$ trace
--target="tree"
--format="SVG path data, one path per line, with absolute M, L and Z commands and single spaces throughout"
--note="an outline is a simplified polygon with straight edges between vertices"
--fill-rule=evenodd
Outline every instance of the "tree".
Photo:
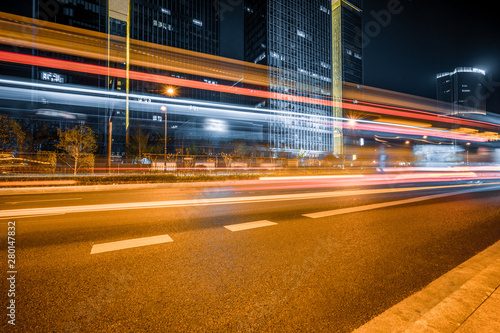
M 59 143 L 57 144 L 57 148 L 65 152 L 66 158 L 72 162 L 70 163 L 66 162 L 73 170 L 75 175 L 82 166 L 88 167 L 88 161 L 93 159 L 93 153 L 97 150 L 96 140 L 96 136 L 92 130 L 89 127 L 78 125 L 71 129 L 62 130 L 58 129 Z
M 26 134 L 22 130 L 18 122 L 11 118 L 6 116 L 0 115 L 0 152 L 15 152 L 13 151 L 21 152 L 25 145 L 26 141 Z
M 307 156 L 308 158 L 309 152 L 301 148 L 298 153 L 298 158 L 301 160 L 306 158 Z
M 152 150 L 149 145 L 150 139 L 150 133 L 144 133 L 142 126 L 138 126 L 133 132 L 133 135 L 130 136 L 130 141 L 127 147 L 127 155 L 134 158 L 140 164 L 142 164 L 142 160 L 145 154 L 149 154 Z

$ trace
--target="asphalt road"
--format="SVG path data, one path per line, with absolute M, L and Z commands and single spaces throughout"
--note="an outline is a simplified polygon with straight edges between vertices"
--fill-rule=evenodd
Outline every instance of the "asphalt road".
M 225 187 L 183 188 L 0 196 L 2 240 L 2 259 L 7 257 L 5 244 L 8 221 L 16 221 L 16 331 L 23 332 L 261 332 L 350 332 L 431 282 L 500 239 L 500 186 L 450 182 L 432 188 L 423 183 L 364 187 L 334 187 L 320 188 L 287 183 Z M 102 244 L 168 234 L 170 241 L 157 244 L 92 254 Z M 226 227 L 256 221 L 268 221 L 270 225 L 233 232 Z M 1 294 L 6 305 L 9 286 L 2 277 Z M 8 271 L 5 258 L 2 263 L 2 276 Z M 0 326 L 13 330 L 4 318 Z M 316 218 L 304 215 L 329 212 Z M 131 210 L 137 201 L 145 205 Z M 172 205 L 185 199 L 186 205 Z M 426 200 L 412 200 L 426 196 Z M 162 205 L 153 207 L 160 200 Z

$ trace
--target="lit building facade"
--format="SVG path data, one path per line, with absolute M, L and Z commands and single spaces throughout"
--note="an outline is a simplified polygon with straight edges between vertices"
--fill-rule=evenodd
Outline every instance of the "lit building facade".
M 345 1 L 315 0 L 310 1 L 288 0 L 254 0 L 245 2 L 245 61 L 269 66 L 269 89 L 271 93 L 302 97 L 311 97 L 327 100 L 342 101 L 342 80 L 362 84 L 362 55 L 361 46 L 355 43 L 357 36 L 355 26 L 361 27 L 361 2 L 352 3 Z M 259 104 L 277 113 L 270 116 L 267 140 L 271 149 L 276 152 L 285 152 L 294 156 L 301 150 L 315 156 L 333 153 L 342 154 L 342 108 L 337 106 L 303 103 L 292 98 L 284 100 L 271 98 Z M 279 112 L 285 112 L 286 116 L 281 116 Z
M 477 112 L 482 113 L 486 112 L 485 89 L 484 83 L 485 71 L 480 69 L 468 67 L 455 68 L 453 72 L 446 72 L 437 74 L 436 78 L 437 90 L 437 100 L 440 101 L 450 103 L 450 108 L 452 113 Z

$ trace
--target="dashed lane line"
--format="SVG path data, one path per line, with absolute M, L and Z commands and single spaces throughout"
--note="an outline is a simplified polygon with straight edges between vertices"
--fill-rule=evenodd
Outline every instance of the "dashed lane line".
M 239 231 L 257 228 L 275 225 L 278 224 L 273 222 L 265 220 L 261 220 L 263 221 L 258 221 L 242 223 L 238 224 L 223 226 L 227 229 L 234 232 Z
M 164 243 L 173 242 L 173 239 L 168 235 L 161 235 L 150 237 L 140 238 L 118 241 L 93 245 L 90 254 L 95 254 L 114 251 L 144 246 L 160 244 Z

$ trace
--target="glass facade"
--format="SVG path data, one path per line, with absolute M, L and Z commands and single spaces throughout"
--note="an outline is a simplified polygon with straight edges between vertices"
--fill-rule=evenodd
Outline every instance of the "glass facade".
M 296 0 L 262 0 L 245 2 L 245 61 L 269 66 L 270 92 L 275 94 L 338 100 L 342 98 L 342 80 L 362 84 L 362 55 L 361 46 L 356 44 L 355 26 L 361 26 L 360 1 L 352 4 L 346 2 L 323 0 L 302 1 Z M 277 115 L 272 115 L 269 122 L 268 137 L 269 147 L 275 151 L 296 154 L 301 150 L 307 151 L 314 155 L 333 153 L 341 153 L 342 131 L 341 124 L 330 117 L 341 117 L 343 110 L 326 105 L 308 104 L 281 98 L 272 98 L 264 102 Z M 281 116 L 278 112 L 285 112 L 288 116 Z
M 460 67 L 451 72 L 439 73 L 436 78 L 437 90 L 437 100 L 440 101 L 450 103 L 450 108 L 453 113 L 474 112 L 485 112 L 486 110 L 485 97 L 485 88 L 483 84 L 484 80 L 485 72 L 480 69 L 468 67 Z
M 131 39 L 152 44 L 144 44 L 144 48 L 133 50 L 139 54 L 145 54 L 144 59 L 149 59 L 149 54 L 153 53 L 158 64 L 167 64 L 169 57 L 169 47 L 212 55 L 220 56 L 220 22 L 217 10 L 211 1 L 197 0 L 131 0 Z M 185 127 L 189 127 L 201 120 L 182 115 L 175 115 L 158 111 L 158 113 L 145 112 L 136 109 L 130 113 L 132 127 L 136 124 L 154 130 L 163 125 L 164 117 L 167 116 L 169 127 L 169 152 L 173 152 L 176 146 L 184 146 L 183 132 Z M 220 102 L 220 92 L 181 87 L 175 87 L 175 96 L 179 98 Z M 143 68 L 131 66 L 131 70 L 215 84 L 222 83 L 216 79 L 193 75 L 151 67 Z M 166 86 L 153 82 L 131 81 L 129 91 L 142 94 L 165 95 Z M 186 60 L 191 56 L 186 52 Z M 148 109 L 146 103 L 143 108 Z
M 358 34 L 357 32 L 362 25 L 361 11 L 362 1 L 358 0 L 356 1 L 342 1 L 341 10 L 341 23 L 342 45 L 342 65 L 343 81 L 358 84 L 363 84 L 363 72 L 362 49 Z
M 220 55 L 220 24 L 216 8 L 210 2 L 199 0 L 179 0 L 175 1 L 163 0 L 133 0 L 131 18 L 131 39 L 197 52 L 213 55 Z M 221 98 L 218 93 L 187 89 L 177 92 L 181 97 L 217 101 Z M 155 83 L 137 82 L 132 86 L 131 91 L 148 93 L 161 91 L 162 87 Z M 152 69 L 147 69 L 151 73 L 202 81 L 207 78 L 192 76 L 180 73 L 169 72 Z M 168 55 L 165 48 L 159 48 L 156 50 L 158 62 L 166 61 Z M 145 71 L 141 67 L 136 70 Z
M 268 1 L 246 1 L 245 6 L 245 60 L 251 62 L 270 66 L 269 75 L 270 84 L 269 89 L 271 93 L 301 97 L 313 97 L 321 99 L 331 98 L 332 86 L 331 24 L 329 0 L 300 1 L 270 0 Z M 272 111 L 276 111 L 270 118 L 268 133 L 269 146 L 274 151 L 295 154 L 302 150 L 315 154 L 332 152 L 333 148 L 333 133 L 328 123 L 332 120 L 325 118 L 332 115 L 332 108 L 327 105 L 316 105 L 278 98 L 264 102 Z M 285 117 L 279 114 L 284 111 Z

